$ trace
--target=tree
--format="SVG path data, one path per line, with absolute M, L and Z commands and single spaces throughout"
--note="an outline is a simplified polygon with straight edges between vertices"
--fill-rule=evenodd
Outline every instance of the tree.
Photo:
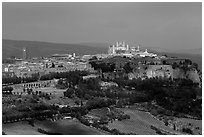
M 92 124 L 93 127 L 98 128 L 100 127 L 98 122 L 93 121 L 95 122 Z
M 90 61 L 97 60 L 99 59 L 95 56 L 93 56 L 93 57 L 88 60 Z
M 30 95 L 32 92 L 32 88 L 28 89 L 27 88 L 27 93 Z
M 29 124 L 34 127 L 34 119 L 30 119 L 29 121 L 28 119 L 28 124 Z
M 91 96 L 89 94 L 85 94 L 84 98 L 87 100 L 91 99 Z
M 71 95 L 75 93 L 75 89 L 73 88 L 69 88 L 64 92 L 64 96 L 70 98 L 73 96 Z
M 108 117 L 103 116 L 102 118 L 101 116 L 100 123 L 101 124 L 108 124 Z
M 162 64 L 165 65 L 167 65 L 166 60 L 163 60 Z
M 174 69 L 178 67 L 176 66 L 178 66 L 176 62 L 175 61 L 172 65 L 173 70 Z
M 56 64 L 52 63 L 51 68 L 55 68 L 55 65 Z
M 3 131 L 2 131 L 2 135 L 8 135 Z
M 100 90 L 99 79 L 97 78 L 91 78 L 86 81 L 84 82 L 87 84 L 87 88 L 90 90 Z
M 123 68 L 124 69 L 126 73 L 128 73 L 132 72 L 133 68 L 131 68 L 130 63 L 131 62 L 129 62 L 125 64 Z
M 191 134 L 193 134 L 193 131 L 189 128 L 183 128 L 182 131 L 183 132 Z
M 73 102 L 75 102 L 75 104 L 80 105 L 80 100 L 77 99 Z
M 195 69 L 198 70 L 198 64 L 196 63 L 194 63 L 192 64 Z

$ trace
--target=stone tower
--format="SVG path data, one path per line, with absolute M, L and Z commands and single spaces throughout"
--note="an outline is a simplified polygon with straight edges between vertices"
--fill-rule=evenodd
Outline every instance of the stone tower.
M 24 46 L 23 51 L 23 60 L 26 60 L 27 59 L 26 48 Z

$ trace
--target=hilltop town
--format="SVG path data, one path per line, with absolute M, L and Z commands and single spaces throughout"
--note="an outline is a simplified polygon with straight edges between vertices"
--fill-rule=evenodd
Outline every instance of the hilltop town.
M 2 87 L 3 97 L 2 101 L 3 119 L 3 124 L 13 123 L 21 121 L 28 121 L 33 127 L 38 127 L 36 121 L 49 120 L 55 121 L 61 119 L 66 119 L 75 118 L 83 124 L 100 130 L 108 134 L 146 134 L 147 132 L 150 134 L 202 134 L 200 124 L 202 117 L 202 111 L 201 107 L 202 97 L 202 83 L 201 72 L 198 68 L 197 64 L 186 58 L 171 57 L 149 52 L 148 49 L 142 50 L 140 46 L 133 46 L 129 45 L 124 42 L 116 42 L 116 44 L 110 46 L 107 50 L 107 54 L 84 55 L 80 56 L 75 53 L 63 54 L 54 54 L 49 57 L 42 57 L 28 58 L 27 48 L 22 48 L 22 58 L 19 59 L 15 58 L 3 60 L 2 69 Z M 134 126 L 138 123 L 135 117 L 139 116 L 147 128 Z M 126 122 L 131 122 L 127 120 L 134 121 L 130 127 L 122 129 L 121 126 Z M 45 134 L 49 134 L 46 130 L 41 128 L 37 128 L 36 131 Z M 6 135 L 8 131 L 3 129 Z M 187 122 L 189 118 L 191 122 Z M 144 115 L 147 119 L 145 121 Z

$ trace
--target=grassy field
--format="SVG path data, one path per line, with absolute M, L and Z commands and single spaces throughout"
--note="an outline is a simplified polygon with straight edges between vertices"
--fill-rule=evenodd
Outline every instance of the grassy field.
M 8 135 L 43 135 L 36 130 L 39 128 L 40 128 L 49 132 L 56 133 L 60 133 L 64 135 L 103 135 L 108 134 L 100 130 L 86 126 L 82 124 L 77 120 L 59 120 L 54 122 L 48 121 L 39 121 L 35 122 L 35 126 L 33 127 L 26 122 L 20 122 L 5 124 L 2 125 L 2 130 Z
M 98 130 L 94 128 L 89 127 L 82 124 L 77 120 L 75 119 L 76 120 L 71 120 L 65 119 L 67 120 L 59 120 L 54 122 L 48 121 L 40 121 L 36 123 L 37 126 L 50 132 L 61 133 L 64 135 L 104 135 L 105 133 L 105 132 Z
M 38 132 L 36 127 L 32 127 L 32 126 L 27 123 L 29 122 L 15 122 L 17 123 L 13 123 L 3 124 L 2 126 L 2 130 L 8 135 L 42 135 L 42 134 Z
M 123 132 L 128 133 L 135 133 L 141 135 L 152 135 L 156 134 L 155 131 L 150 128 L 151 124 L 152 125 L 156 127 L 164 130 L 170 132 L 178 134 L 180 134 L 181 133 L 177 132 L 170 128 L 166 126 L 161 122 L 152 117 L 151 115 L 142 111 L 140 111 L 128 108 L 122 108 L 121 110 L 125 112 L 126 114 L 130 115 L 130 119 L 119 121 L 115 121 L 111 123 L 108 124 L 109 128 L 115 128 Z
M 107 108 L 103 108 L 99 109 L 94 109 L 92 110 L 87 114 L 92 115 L 99 117 L 103 117 L 107 115 L 109 111 L 108 110 Z
M 129 113 L 125 112 L 129 115 L 130 115 L 130 119 L 119 121 L 113 121 L 113 122 L 108 124 L 108 127 L 111 129 L 115 128 L 116 129 L 117 129 L 124 133 L 133 133 L 141 135 L 154 135 L 156 134 L 155 131 L 150 128 L 149 124 L 148 124 L 145 122 L 140 118 L 138 118 L 138 115 L 134 113 Z
M 197 120 L 186 118 L 176 118 L 176 121 L 184 123 L 186 123 L 186 125 L 190 126 L 188 127 L 193 127 L 191 128 L 194 134 L 197 135 L 201 135 L 202 133 L 202 120 Z

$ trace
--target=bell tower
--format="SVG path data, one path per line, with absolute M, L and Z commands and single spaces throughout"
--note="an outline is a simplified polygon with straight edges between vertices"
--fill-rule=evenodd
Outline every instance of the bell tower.
M 27 47 L 23 47 L 23 60 L 26 60 L 27 59 L 26 48 Z

